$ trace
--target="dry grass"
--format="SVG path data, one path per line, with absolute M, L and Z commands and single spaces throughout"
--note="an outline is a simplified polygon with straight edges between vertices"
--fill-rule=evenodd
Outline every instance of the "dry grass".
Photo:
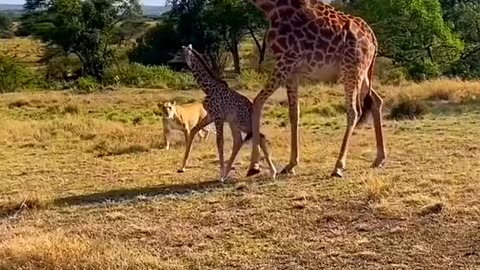
M 206 144 L 195 144 L 189 169 L 183 174 L 176 173 L 183 155 L 182 135 L 171 151 L 162 150 L 162 130 L 160 118 L 154 112 L 157 103 L 174 98 L 181 100 L 200 100 L 204 95 L 199 91 L 167 91 L 132 89 L 76 96 L 69 92 L 46 92 L 5 94 L 0 97 L 0 154 L 0 269 L 477 269 L 480 264 L 480 184 L 479 103 L 475 100 L 480 92 L 480 83 L 442 80 L 416 85 L 410 84 L 397 87 L 377 86 L 387 103 L 386 114 L 401 94 L 428 104 L 429 108 L 423 118 L 411 121 L 384 121 L 389 159 L 386 169 L 368 169 L 376 154 L 372 127 L 357 130 L 349 154 L 347 175 L 343 180 L 328 177 L 338 153 L 346 119 L 342 112 L 342 92 L 340 87 L 317 86 L 302 89 L 301 162 L 294 177 L 280 177 L 275 183 L 264 177 L 244 178 L 248 164 L 250 146 L 244 146 L 233 172 L 234 183 L 217 184 L 217 155 L 213 136 Z M 276 165 L 280 168 L 289 160 L 289 129 L 284 90 L 280 90 L 269 100 L 263 128 L 268 137 Z M 247 95 L 252 98 L 256 92 L 250 90 Z
M 44 47 L 40 42 L 30 38 L 13 38 L 11 39 L 0 39 L 0 55 L 3 55 L 14 58 L 16 61 L 34 66 L 36 65 L 41 58 L 44 53 Z
M 150 269 L 154 268 L 159 269 L 163 268 L 163 263 L 154 256 L 143 251 L 125 247 L 121 242 L 115 242 L 104 239 L 100 239 L 94 240 L 78 236 L 67 236 L 59 232 L 54 233 L 42 233 L 35 235 L 30 235 L 20 236 L 4 241 L 0 246 L 0 257 L 3 258 L 0 262 L 0 269 L 57 269 L 61 270 L 74 269 Z

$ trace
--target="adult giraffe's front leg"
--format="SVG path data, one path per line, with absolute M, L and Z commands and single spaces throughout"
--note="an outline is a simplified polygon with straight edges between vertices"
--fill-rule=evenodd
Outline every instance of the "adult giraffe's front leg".
M 291 135 L 290 160 L 287 166 L 283 170 L 282 168 L 281 174 L 294 174 L 294 167 L 298 164 L 299 160 L 299 117 L 300 117 L 299 113 L 298 90 L 298 80 L 296 76 L 292 76 L 286 80 L 286 87 L 288 99 L 289 109 L 289 115 L 291 130 Z
M 252 147 L 251 160 L 247 176 L 251 176 L 259 173 L 260 171 L 259 163 L 260 155 L 259 149 L 260 143 L 260 123 L 262 110 L 265 103 L 268 98 L 282 85 L 283 85 L 286 79 L 290 74 L 293 68 L 293 65 L 287 65 L 282 63 L 290 63 L 293 61 L 287 61 L 279 60 L 275 68 L 264 89 L 260 91 L 254 99 L 252 107 Z

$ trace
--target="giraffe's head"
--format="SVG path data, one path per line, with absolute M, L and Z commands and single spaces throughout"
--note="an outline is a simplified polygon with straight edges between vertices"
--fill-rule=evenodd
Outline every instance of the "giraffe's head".
M 187 46 L 182 46 L 183 56 L 186 63 L 191 70 L 195 61 L 195 57 L 192 45 L 190 44 Z
M 168 119 L 173 119 L 176 113 L 176 108 L 175 110 L 176 102 L 174 101 L 170 102 L 165 102 L 161 104 L 157 104 L 160 108 L 162 116 Z

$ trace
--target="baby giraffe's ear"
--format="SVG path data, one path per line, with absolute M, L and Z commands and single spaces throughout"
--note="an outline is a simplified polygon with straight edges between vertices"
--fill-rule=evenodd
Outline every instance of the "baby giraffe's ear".
M 189 44 L 188 47 L 189 49 L 193 49 L 192 44 Z

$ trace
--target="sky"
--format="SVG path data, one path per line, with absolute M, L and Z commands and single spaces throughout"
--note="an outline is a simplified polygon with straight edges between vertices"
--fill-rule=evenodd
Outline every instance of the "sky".
M 140 0 L 140 2 L 144 2 L 142 3 L 146 5 L 157 6 L 161 6 L 165 5 L 165 0 Z M 0 4 L 18 4 L 22 5 L 24 4 L 24 0 L 0 0 Z

